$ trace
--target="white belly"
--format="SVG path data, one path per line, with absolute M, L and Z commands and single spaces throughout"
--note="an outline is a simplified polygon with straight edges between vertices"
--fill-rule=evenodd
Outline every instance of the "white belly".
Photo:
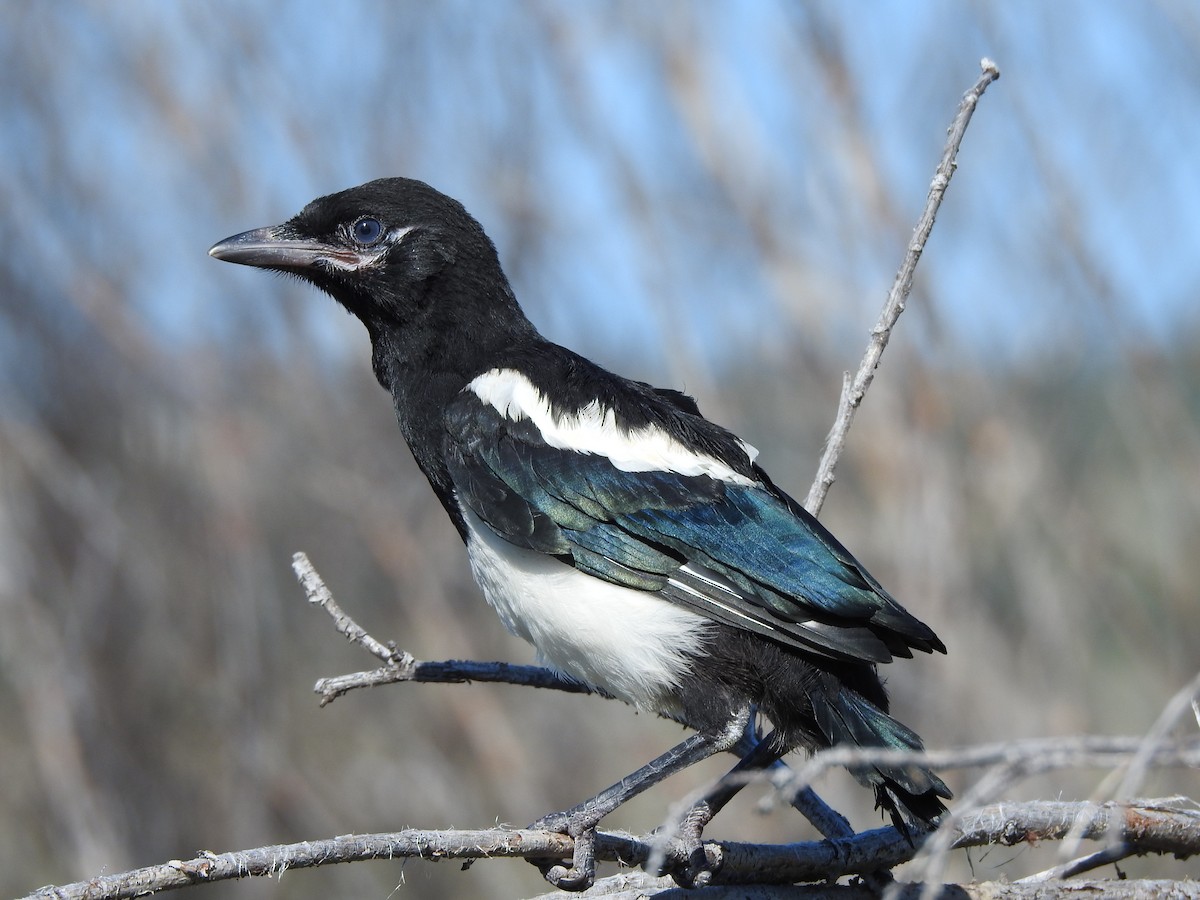
M 534 645 L 542 662 L 591 686 L 598 687 L 639 708 L 656 711 L 670 708 L 668 693 L 688 669 L 687 653 L 701 648 L 712 621 L 649 593 L 615 585 L 584 573 L 556 559 L 512 545 L 496 535 L 469 510 L 463 510 L 469 530 L 467 549 L 474 577 L 509 631 Z

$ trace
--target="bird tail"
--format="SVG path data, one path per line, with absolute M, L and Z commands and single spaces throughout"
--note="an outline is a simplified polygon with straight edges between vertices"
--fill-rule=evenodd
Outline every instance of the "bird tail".
M 924 748 L 920 737 L 912 730 L 887 714 L 856 692 L 840 684 L 831 675 L 823 675 L 820 694 L 812 698 L 817 724 L 830 746 L 847 745 L 860 747 L 920 751 Z M 952 794 L 943 781 L 929 769 L 915 765 L 872 764 L 850 768 L 851 772 L 860 783 L 875 790 L 876 806 L 887 811 L 897 829 L 911 842 L 913 831 L 921 832 L 935 826 L 946 808 L 941 800 L 951 798 Z

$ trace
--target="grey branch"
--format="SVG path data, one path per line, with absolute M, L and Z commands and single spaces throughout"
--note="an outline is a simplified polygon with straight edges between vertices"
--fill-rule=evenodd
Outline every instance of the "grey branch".
M 396 661 L 397 653 L 395 648 L 377 641 L 342 610 L 306 555 L 301 552 L 293 555 L 293 569 L 305 591 L 309 602 L 324 609 L 333 618 L 336 629 L 349 640 L 363 647 L 369 652 L 386 663 L 391 664 Z
M 985 58 L 981 63 L 982 75 L 964 96 L 948 132 L 948 139 L 930 186 L 925 207 L 919 219 L 878 321 L 872 330 L 866 351 L 853 378 L 845 374 L 834 425 L 828 436 L 815 479 L 804 503 L 805 510 L 818 516 L 827 494 L 835 479 L 834 470 L 845 445 L 850 425 L 871 383 L 893 328 L 904 308 L 911 290 L 915 270 L 933 227 L 937 212 L 956 167 L 956 158 L 967 127 L 979 100 L 988 86 L 1000 76 L 999 70 L 993 62 Z
M 1058 884 L 1051 888 L 1038 884 L 987 882 L 942 886 L 946 889 L 943 895 L 961 900 L 1040 900 L 1102 897 L 1106 900 L 1186 900 L 1200 897 L 1200 882 L 1155 880 L 1114 880 L 1078 881 Z M 705 889 L 703 900 L 878 900 L 879 893 L 874 887 L 852 883 L 786 886 L 772 885 L 744 886 L 712 886 Z M 688 895 L 676 892 L 670 879 L 652 877 L 639 873 L 626 873 L 598 881 L 582 898 L 603 898 L 607 900 L 644 900 L 655 897 L 681 898 Z M 889 900 L 919 900 L 925 885 L 899 885 Z M 562 893 L 540 895 L 532 900 L 561 900 Z
M 197 884 L 264 875 L 278 875 L 287 870 L 363 860 L 414 858 L 438 860 L 504 857 L 569 858 L 572 846 L 570 837 L 547 832 L 498 828 L 474 831 L 405 831 L 396 833 L 354 835 L 219 854 L 211 853 L 69 885 L 42 888 L 24 900 L 115 900 Z M 1063 839 L 1084 820 L 1084 836 L 1101 840 L 1115 830 L 1134 853 L 1168 853 L 1183 857 L 1200 854 L 1200 812 L 1182 805 L 1167 806 L 1156 800 L 1127 804 L 1056 803 L 1034 802 L 990 806 L 963 817 L 954 828 L 953 848 Z M 892 828 L 882 828 L 842 840 L 773 845 L 709 841 L 703 846 L 717 866 L 716 885 L 777 885 L 819 881 L 896 866 L 912 857 L 915 849 Z M 653 850 L 646 839 L 603 833 L 597 843 L 597 858 L 639 866 Z
M 419 661 L 406 651 L 397 651 L 394 662 L 376 669 L 319 679 L 313 689 L 321 696 L 321 706 L 352 690 L 400 682 L 449 683 L 491 682 L 557 690 L 570 693 L 594 694 L 603 695 L 583 684 L 565 679 L 552 670 L 543 667 L 496 662 L 480 662 L 461 660 Z

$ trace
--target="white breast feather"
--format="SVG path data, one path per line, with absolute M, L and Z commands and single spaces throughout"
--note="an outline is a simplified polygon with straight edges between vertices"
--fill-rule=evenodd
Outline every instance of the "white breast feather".
M 753 485 L 754 481 L 737 472 L 721 460 L 690 450 L 662 429 L 652 426 L 625 431 L 617 425 L 613 411 L 593 401 L 571 416 L 554 417 L 547 399 L 523 374 L 511 369 L 494 369 L 474 379 L 466 388 L 511 420 L 529 419 L 537 428 L 548 446 L 605 456 L 621 471 L 670 471 L 685 475 L 705 475 L 734 484 Z M 756 449 L 742 441 L 742 446 L 751 462 L 757 455 Z
M 507 543 L 464 507 L 464 515 L 469 529 L 468 554 L 475 579 L 509 631 L 534 645 L 543 663 L 640 708 L 653 711 L 670 710 L 669 691 L 688 670 L 687 653 L 699 650 L 711 627 L 712 621 L 647 592 L 623 587 L 586 574 L 554 558 Z

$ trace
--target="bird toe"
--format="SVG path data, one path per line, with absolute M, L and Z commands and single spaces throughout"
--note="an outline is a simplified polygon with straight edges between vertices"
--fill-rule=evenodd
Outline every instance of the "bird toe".
M 593 884 L 595 875 L 595 829 L 597 822 L 590 817 L 568 811 L 544 816 L 530 826 L 530 830 L 542 830 L 565 834 L 573 838 L 574 848 L 570 867 L 561 863 L 542 860 L 530 860 L 541 872 L 545 880 L 560 890 L 573 891 L 584 891 Z
M 705 887 L 710 884 L 717 868 L 715 859 L 710 858 L 703 844 L 703 830 L 710 817 L 691 814 L 681 823 L 677 831 L 662 848 L 662 855 L 657 867 L 660 874 L 669 874 L 681 888 L 688 889 Z

